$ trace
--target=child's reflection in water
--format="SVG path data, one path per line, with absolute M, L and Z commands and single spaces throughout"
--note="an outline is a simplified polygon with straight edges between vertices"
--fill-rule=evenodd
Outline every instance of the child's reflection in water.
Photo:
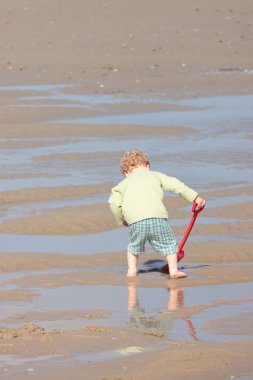
M 168 300 L 165 309 L 155 313 L 146 313 L 144 308 L 140 306 L 138 298 L 136 284 L 133 280 L 133 282 L 129 283 L 128 290 L 128 310 L 130 314 L 130 325 L 138 328 L 144 331 L 144 333 L 152 335 L 169 335 L 173 330 L 174 322 L 179 316 L 172 312 L 184 307 L 184 296 L 182 288 L 168 288 Z M 190 334 L 194 340 L 197 340 L 196 334 L 193 326 L 191 322 L 188 318 L 181 318 L 184 319 L 189 329 Z

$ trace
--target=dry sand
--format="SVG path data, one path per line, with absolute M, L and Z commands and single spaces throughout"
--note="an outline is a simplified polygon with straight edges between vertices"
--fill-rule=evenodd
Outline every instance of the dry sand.
M 97 380 L 194 380 L 253 379 L 252 286 L 253 282 L 252 219 L 252 115 L 247 117 L 231 131 L 226 123 L 211 131 L 211 145 L 198 149 L 198 145 L 208 140 L 209 133 L 194 126 L 178 125 L 169 121 L 167 126 L 127 123 L 65 123 L 58 120 L 153 112 L 204 112 L 208 106 L 170 103 L 165 99 L 190 99 L 205 96 L 253 95 L 253 21 L 253 5 L 251 0 L 193 1 L 158 0 L 154 1 L 85 0 L 62 1 L 2 0 L 0 19 L 1 50 L 0 71 L 0 146 L 2 151 L 0 180 L 2 184 L 0 232 L 2 239 L 0 258 L 0 299 L 2 313 L 0 323 L 0 379 Z M 161 271 L 161 259 L 151 252 L 140 258 L 140 275 L 133 281 L 125 277 L 126 262 L 120 234 L 106 203 L 111 188 L 117 180 L 118 164 L 126 140 L 130 146 L 154 142 L 151 153 L 155 164 L 168 165 L 168 171 L 173 169 L 173 162 L 180 169 L 188 164 L 194 174 L 191 184 L 198 186 L 208 205 L 194 228 L 183 264 L 188 274 L 188 279 L 174 281 Z M 168 197 L 165 201 L 171 215 L 175 233 L 182 236 L 191 213 L 185 202 L 178 198 Z M 79 237 L 93 239 L 97 253 L 76 254 L 75 243 Z M 187 139 L 196 143 L 196 151 L 182 151 L 176 156 L 169 149 L 170 140 L 187 146 Z M 105 100 L 87 107 L 80 95 L 90 96 L 90 102 L 101 96 L 115 96 L 116 102 Z M 138 295 L 150 294 L 151 310 L 145 314 L 144 307 L 138 307 Z M 227 138 L 229 141 L 239 135 L 241 144 L 235 144 L 233 149 L 219 149 L 219 144 Z M 156 317 L 172 328 L 165 332 L 155 328 Z M 119 244 L 121 249 L 108 250 L 105 239 Z M 162 142 L 169 144 L 166 153 L 158 148 Z M 165 311 L 161 312 L 163 292 L 166 292 Z M 209 180 L 205 183 L 200 182 L 201 172 Z M 141 102 L 134 95 L 155 101 Z M 177 322 L 185 326 L 181 335 Z M 143 323 L 131 324 L 131 317 Z M 66 245 L 73 240 L 73 251 Z M 217 308 L 224 311 L 215 317 Z M 242 176 L 233 177 L 233 170 Z M 57 241 L 57 250 L 50 245 Z M 41 245 L 43 238 L 48 246 Z M 48 90 L 41 86 L 53 86 Z M 59 88 L 62 84 L 71 86 Z
M 70 3 L 54 1 L 42 3 L 31 1 L 2 0 L 1 25 L 1 84 L 68 83 L 77 83 L 84 87 L 87 93 L 121 91 L 125 93 L 167 91 L 174 96 L 185 94 L 187 89 L 212 93 L 216 91 L 236 91 L 249 88 L 248 76 L 240 76 L 242 70 L 252 70 L 252 5 L 250 0 L 240 2 L 227 0 L 219 1 L 163 1 L 155 2 L 140 0 L 136 2 L 111 0 L 104 2 L 97 0 L 89 1 L 75 0 Z M 218 73 L 211 78 L 203 74 L 209 72 Z M 232 69 L 235 73 L 233 79 L 228 75 Z

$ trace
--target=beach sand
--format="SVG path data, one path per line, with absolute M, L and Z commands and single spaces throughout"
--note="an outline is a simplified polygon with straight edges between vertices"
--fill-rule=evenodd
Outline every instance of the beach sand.
M 251 0 L 193 1 L 123 1 L 60 1 L 2 0 L 0 19 L 1 44 L 0 81 L 1 214 L 0 287 L 1 314 L 0 325 L 0 379 L 97 380 L 143 380 L 152 379 L 203 380 L 253 379 L 252 353 L 253 349 L 253 252 L 252 248 L 253 208 L 253 136 L 252 132 L 253 68 L 253 5 Z M 149 154 L 152 168 L 177 177 L 198 191 L 207 201 L 207 206 L 199 216 L 185 247 L 185 258 L 178 264 L 188 275 L 187 279 L 173 280 L 161 270 L 165 262 L 149 248 L 139 261 L 139 273 L 136 279 L 126 279 L 126 263 L 127 229 L 116 226 L 107 204 L 111 188 L 122 179 L 119 169 L 119 160 L 123 152 L 135 148 L 143 149 Z M 191 206 L 178 197 L 166 194 L 165 200 L 174 232 L 180 240 L 192 215 Z

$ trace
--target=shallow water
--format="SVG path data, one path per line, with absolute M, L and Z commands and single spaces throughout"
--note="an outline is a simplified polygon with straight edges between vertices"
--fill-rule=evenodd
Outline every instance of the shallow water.
M 0 87 L 1 92 L 11 92 L 15 101 L 19 103 L 12 107 L 20 106 L 47 107 L 56 101 L 55 107 L 64 107 L 68 104 L 74 105 L 82 110 L 84 106 L 94 111 L 98 117 L 62 119 L 54 120 L 57 124 L 62 123 L 73 124 L 77 123 L 88 124 L 139 124 L 147 126 L 147 135 L 138 140 L 138 147 L 149 153 L 153 169 L 168 172 L 201 189 L 204 184 L 222 181 L 233 182 L 235 179 L 253 184 L 252 174 L 253 142 L 246 137 L 252 132 L 253 111 L 252 113 L 253 96 L 249 95 L 212 97 L 178 101 L 160 96 L 148 98 L 148 97 L 100 95 L 90 96 L 73 92 L 77 86 L 66 85 Z M 23 172 L 41 172 L 44 165 L 32 159 L 40 154 L 63 153 L 90 153 L 100 151 L 109 152 L 116 149 L 119 153 L 131 149 L 136 146 L 136 138 L 104 138 L 74 139 L 62 141 L 60 135 L 58 141 L 52 146 L 22 149 L 2 150 L 3 156 L 2 169 L 4 173 L 15 173 L 20 171 L 20 165 Z M 43 178 L 39 176 L 35 180 L 30 178 L 0 180 L 1 189 L 6 190 L 38 186 L 46 186 L 87 183 L 116 182 L 121 178 L 117 168 L 109 161 L 104 160 L 96 166 L 96 172 L 93 167 L 77 168 L 75 162 L 66 166 L 64 160 L 59 166 L 59 162 L 54 162 L 46 172 L 53 178 Z M 184 135 L 150 138 L 148 134 L 149 126 L 165 126 L 176 125 L 195 129 L 197 134 Z M 172 110 L 148 113 L 145 109 L 136 114 L 136 106 L 159 104 L 181 107 L 178 111 Z M 96 109 L 97 105 L 101 105 L 101 109 Z M 64 104 L 58 103 L 66 99 Z M 73 91 L 68 94 L 68 89 Z M 38 92 L 43 94 L 38 97 Z M 28 103 L 24 104 L 24 98 Z M 44 121 L 50 123 L 50 119 Z
M 64 160 L 45 162 L 39 160 L 37 156 L 58 153 L 74 153 L 117 152 L 120 156 L 122 152 L 137 147 L 149 153 L 153 169 L 165 172 L 182 180 L 199 191 L 232 189 L 253 184 L 253 142 L 252 138 L 253 112 L 253 95 L 223 96 L 179 100 L 167 99 L 161 94 L 155 97 L 127 97 L 123 95 L 98 95 L 90 96 L 78 93 L 78 85 L 61 85 L 0 87 L 0 94 L 8 94 L 9 103 L 0 108 L 57 108 L 57 117 L 42 122 L 69 124 L 69 129 L 74 124 L 110 124 L 146 126 L 147 134 L 138 138 L 117 138 L 113 137 L 99 138 L 48 138 L 20 139 L 8 138 L 0 139 L 0 144 L 33 141 L 41 146 L 30 148 L 1 149 L 1 191 L 40 187 L 109 183 L 116 183 L 122 179 L 113 159 L 80 162 Z M 237 325 L 235 331 L 228 330 L 226 334 L 219 334 L 209 329 L 206 323 L 228 317 L 245 319 L 253 313 L 252 287 L 250 283 L 183 288 L 176 296 L 177 310 L 167 310 L 173 296 L 173 289 L 140 287 L 134 290 L 139 300 L 139 308 L 128 310 L 129 290 L 126 286 L 65 286 L 57 288 L 27 288 L 38 295 L 28 302 L 1 302 L 1 315 L 0 326 L 19 327 L 23 319 L 10 323 L 6 318 L 20 314 L 27 315 L 34 312 L 57 312 L 66 310 L 66 299 L 68 299 L 68 309 L 85 313 L 98 308 L 107 312 L 105 317 L 88 320 L 79 316 L 68 319 L 60 316 L 54 320 L 38 320 L 33 322 L 47 329 L 73 329 L 91 325 L 109 327 L 129 326 L 134 329 L 163 332 L 167 340 L 202 340 L 212 342 L 230 341 L 240 339 L 252 339 L 252 335 L 244 336 Z M 41 236 L 0 234 L 2 252 L 68 253 L 85 254 L 125 250 L 128 243 L 127 229 L 116 229 L 104 233 L 81 236 Z M 9 205 L 1 205 L 1 221 L 38 214 L 62 207 L 94 203 L 106 200 L 107 195 L 102 196 Z M 17 289 L 12 281 L 29 275 L 69 273 L 66 270 L 47 270 L 0 275 L 1 291 Z M 236 235 L 197 235 L 189 237 L 192 242 L 209 241 L 252 241 L 252 234 L 242 234 Z M 156 126 L 168 127 L 175 125 L 195 130 L 187 135 L 149 136 L 149 128 Z M 208 207 L 213 208 L 253 201 L 253 196 L 249 195 L 217 197 L 208 202 Z M 105 352 L 77 355 L 75 361 L 100 361 L 119 357 L 119 353 L 109 350 Z M 198 224 L 237 223 L 237 218 L 228 220 L 222 217 L 207 218 L 203 215 L 198 220 Z M 8 369 L 12 364 L 23 365 L 19 357 L 0 357 L 1 368 Z M 82 111 L 79 116 L 69 118 L 61 115 L 60 110 L 72 108 Z M 179 311 L 193 307 L 199 309 L 189 318 L 183 318 Z M 186 219 L 172 221 L 172 225 L 179 226 L 188 223 Z M 125 268 L 116 268 L 117 274 L 125 275 Z M 57 358 L 46 357 L 47 361 L 57 362 Z M 157 111 L 156 105 L 163 106 L 163 110 Z M 24 178 L 17 177 L 24 172 Z M 105 268 L 95 268 L 98 272 Z
M 205 327 L 207 322 L 227 317 L 231 318 L 241 316 L 242 320 L 247 313 L 253 313 L 252 282 L 243 283 L 194 287 L 188 287 L 184 289 L 156 288 L 148 288 L 136 287 L 132 282 L 128 286 L 96 285 L 75 285 L 52 288 L 43 287 L 27 288 L 37 294 L 30 302 L 1 302 L 1 317 L 0 326 L 15 328 L 22 324 L 22 319 L 17 318 L 16 322 L 5 322 L 8 317 L 17 315 L 28 315 L 33 312 L 37 313 L 45 311 L 52 313 L 72 311 L 83 312 L 84 316 L 93 310 L 100 310 L 106 313 L 91 319 L 79 316 L 70 318 L 57 317 L 52 320 L 45 320 L 42 314 L 42 319 L 34 322 L 47 330 L 58 329 L 75 329 L 87 326 L 120 327 L 127 325 L 142 331 L 148 331 L 161 332 L 170 340 L 192 339 L 210 341 L 224 341 L 241 339 L 240 329 L 233 334 L 228 329 L 228 334 L 224 335 L 210 331 Z M 181 318 L 180 310 L 200 306 L 200 310 L 192 314 L 190 318 Z M 11 289 L 6 282 L 2 289 Z M 190 337 L 194 329 L 194 337 Z M 219 306 L 219 302 L 226 303 Z M 66 299 L 68 305 L 66 310 Z M 53 270 L 47 272 L 54 273 Z
M 57 359 L 57 355 L 44 355 L 33 357 L 23 357 L 16 355 L 0 355 L 0 362 L 1 378 L 8 378 L 11 376 L 16 375 L 16 379 L 20 375 L 20 371 L 25 372 L 28 377 L 33 376 L 36 371 L 40 366 L 45 366 L 45 361 L 47 365 L 53 360 L 55 361 Z M 36 365 L 36 370 L 34 368 Z
M 37 356 L 36 358 L 26 357 L 28 358 L 12 355 L 0 355 L 0 368 L 4 368 L 8 365 L 17 366 L 28 363 L 30 364 L 34 362 L 41 361 L 47 361 L 55 357 L 55 355 L 45 355 Z
M 0 369 L 2 369 L 4 373 L 4 377 L 8 378 L 9 375 L 19 374 L 21 366 L 23 367 L 21 370 L 25 371 L 28 375 L 32 375 L 43 370 L 45 360 L 47 365 L 48 366 L 52 365 L 55 369 L 57 367 L 64 368 L 70 365 L 81 363 L 94 363 L 101 362 L 109 360 L 122 358 L 122 356 L 130 356 L 138 354 L 142 352 L 147 352 L 151 350 L 151 349 L 139 347 L 122 347 L 122 349 L 116 350 L 106 350 L 98 352 L 94 352 L 76 353 L 68 357 L 64 357 L 64 362 L 62 356 L 53 355 L 37 356 L 34 358 L 30 357 L 26 358 L 22 358 L 14 355 L 10 356 L 4 355 L 0 356 Z M 29 368 L 24 369 L 25 365 L 27 367 L 29 364 Z
M 168 104 L 194 107 L 199 109 L 173 111 L 134 113 L 127 113 L 119 115 L 101 116 L 96 117 L 54 120 L 55 123 L 63 123 L 70 124 L 74 123 L 81 124 L 116 124 L 120 125 L 129 124 L 138 125 L 157 126 L 180 125 L 185 127 L 196 128 L 203 132 L 210 132 L 210 128 L 212 133 L 220 131 L 221 125 L 223 126 L 223 132 L 233 129 L 237 129 L 237 123 L 243 121 L 248 124 L 247 130 L 250 131 L 250 123 L 252 120 L 252 95 L 241 95 L 239 96 L 220 96 L 205 98 L 199 98 L 190 100 L 174 101 L 171 99 L 166 100 Z M 164 103 L 159 99 L 149 98 L 150 104 L 159 103 Z M 144 99 L 135 99 L 135 101 L 142 103 Z M 246 132 L 241 131 L 242 134 Z M 49 123 L 53 121 L 51 119 Z
M 237 188 L 238 182 L 253 185 L 253 140 L 247 139 L 252 130 L 253 111 L 252 113 L 253 95 L 225 96 L 179 100 L 167 99 L 161 95 L 154 97 L 143 97 L 119 95 L 90 95 L 75 93 L 76 85 L 61 85 L 0 87 L 1 93 L 11 93 L 17 105 L 38 107 L 52 104 L 56 107 L 66 102 L 81 108 L 86 107 L 97 112 L 98 117 L 79 119 L 61 120 L 65 123 L 109 123 L 146 124 L 148 130 L 151 125 L 177 125 L 196 129 L 197 133 L 186 135 L 161 136 L 154 139 L 147 135 L 138 140 L 139 148 L 149 152 L 154 170 L 160 170 L 177 177 L 201 192 L 220 182 L 223 189 L 227 181 L 229 188 Z M 38 147 L 30 148 L 2 149 L 2 175 L 26 173 L 25 178 L 10 178 L 0 179 L 1 190 L 21 190 L 25 188 L 107 183 L 117 183 L 122 177 L 110 158 L 96 162 L 68 162 L 63 160 L 46 163 L 34 159 L 41 155 L 56 153 L 93 153 L 99 151 L 106 152 L 115 151 L 115 146 L 119 153 L 136 146 L 136 138 L 116 138 L 112 137 L 83 139 L 79 138 L 63 139 L 59 135 L 58 142 L 55 138 L 35 139 L 46 144 Z M 89 235 L 81 237 L 14 236 L 1 233 L 2 250 L 11 251 L 18 246 L 18 251 L 91 253 L 102 251 L 96 242 L 101 239 L 105 241 L 104 250 L 125 249 L 127 240 L 126 233 L 117 230 L 99 234 Z M 2 205 L 1 221 L 38 214 L 68 205 L 88 204 L 98 201 L 98 197 L 49 202 L 25 203 L 21 205 Z M 252 202 L 253 197 L 249 195 L 217 198 L 208 203 L 211 208 L 226 206 L 241 202 Z M 136 114 L 136 105 L 145 105 L 160 104 L 180 107 L 179 110 L 158 111 L 150 113 L 143 110 Z M 226 220 L 199 218 L 198 223 L 222 223 Z M 194 237 L 195 240 L 220 240 L 220 235 L 205 237 Z M 224 236 L 223 240 L 240 239 L 240 236 Z M 172 222 L 177 226 L 184 224 L 186 220 Z M 1 141 L 18 141 L 10 138 Z M 54 145 L 47 145 L 50 140 L 54 141 Z M 109 242 L 118 236 L 113 245 Z M 28 177 L 30 173 L 36 177 Z M 104 202 L 106 197 L 100 197 Z M 99 111 L 97 105 L 102 107 Z
M 73 207 L 92 204 L 96 203 L 107 202 L 108 195 L 103 195 L 97 194 L 93 196 L 82 197 L 76 198 L 46 201 L 36 202 L 31 202 L 28 204 L 19 204 L 9 205 L 5 212 L 4 208 L 2 211 L 1 220 L 6 220 L 15 219 L 23 217 L 28 217 L 32 215 L 39 215 L 52 210 L 65 207 Z

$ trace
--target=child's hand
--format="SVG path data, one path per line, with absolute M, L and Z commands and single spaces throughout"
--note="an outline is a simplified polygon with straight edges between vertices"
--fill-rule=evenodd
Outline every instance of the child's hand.
M 125 221 L 123 221 L 123 226 L 128 227 L 128 223 Z
M 197 204 L 198 208 L 204 207 L 206 202 L 205 201 L 204 199 L 203 199 L 199 196 L 198 195 L 194 202 Z

